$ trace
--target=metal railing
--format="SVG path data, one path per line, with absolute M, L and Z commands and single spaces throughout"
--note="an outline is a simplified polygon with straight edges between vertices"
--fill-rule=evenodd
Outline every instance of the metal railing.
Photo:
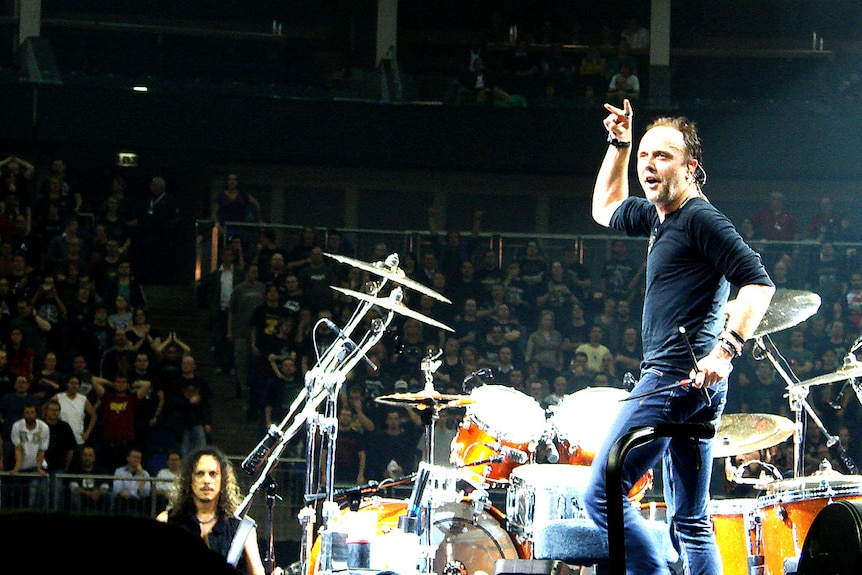
M 140 479 L 150 484 L 146 495 L 125 499 L 113 494 L 114 481 L 126 481 L 130 479 L 111 475 L 85 475 L 66 473 L 55 473 L 44 475 L 37 473 L 18 473 L 0 472 L 0 512 L 31 511 L 118 515 L 134 515 L 154 518 L 167 507 L 168 499 L 164 492 L 171 486 L 171 480 L 153 477 Z M 273 535 L 276 540 L 295 540 L 299 538 L 298 514 L 304 504 L 305 459 L 282 459 L 271 473 L 278 487 L 277 492 L 280 498 L 273 510 Z M 266 503 L 264 494 L 258 494 L 253 500 L 248 515 L 257 521 L 260 531 L 266 518 Z M 237 477 L 243 492 L 248 493 L 254 479 L 240 472 L 241 457 L 230 457 L 237 470 Z M 98 490 L 102 494 L 97 497 L 90 497 L 79 492 L 79 487 L 89 490 Z

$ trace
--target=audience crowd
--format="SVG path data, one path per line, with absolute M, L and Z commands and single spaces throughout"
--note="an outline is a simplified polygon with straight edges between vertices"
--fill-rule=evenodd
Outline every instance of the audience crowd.
M 118 510 L 148 512 L 145 502 L 151 492 L 150 478 L 166 466 L 171 450 L 184 454 L 206 443 L 212 419 L 212 391 L 207 381 L 197 374 L 190 348 L 169 327 L 150 325 L 150 310 L 143 282 L 164 283 L 172 281 L 170 245 L 180 212 L 163 179 L 155 176 L 141 199 L 127 196 L 123 178 L 114 178 L 108 191 L 85 193 L 67 178 L 64 160 L 55 158 L 43 171 L 20 157 L 10 156 L 0 163 L 0 420 L 2 424 L 0 468 L 21 481 L 4 480 L 2 497 L 26 492 L 31 507 L 44 500 L 44 476 L 60 473 L 119 476 L 110 488 L 100 481 L 76 479 L 69 487 L 68 502 L 74 509 L 105 508 L 98 501 L 110 498 Z
M 359 300 L 331 289 L 331 285 L 364 293 L 372 275 L 325 254 L 358 255 L 351 238 L 335 229 L 302 228 L 295 237 L 280 241 L 272 228 L 241 229 L 228 214 L 245 214 L 260 222 L 258 203 L 242 189 L 235 174 L 213 205 L 222 245 L 216 270 L 201 278 L 200 289 L 209 312 L 213 373 L 200 374 L 191 349 L 170 326 L 150 326 L 146 292 L 136 270 L 141 266 L 149 281 L 158 281 L 149 244 L 154 227 L 177 216 L 163 179 L 154 177 L 147 197 L 137 207 L 127 196 L 121 179 L 101 199 L 84 197 L 65 180 L 62 159 L 41 175 L 25 161 L 12 156 L 1 162 L 3 203 L 0 212 L 0 412 L 2 424 L 2 472 L 109 474 L 119 476 L 112 488 L 99 481 L 74 482 L 69 501 L 83 509 L 107 495 L 118 509 L 133 510 L 133 502 L 150 497 L 149 477 L 171 477 L 169 463 L 211 440 L 214 392 L 206 377 L 233 382 L 246 401 L 246 418 L 259 434 L 285 417 L 320 354 L 338 338 L 330 324 L 345 327 Z M 639 316 L 644 283 L 643 244 L 611 238 L 605 257 L 570 246 L 549 246 L 530 238 L 501 254 L 481 239 L 482 211 L 476 210 L 469 235 L 441 229 L 442 213 L 430 208 L 428 233 L 416 252 L 398 252 L 400 267 L 408 278 L 451 300 L 447 305 L 407 286 L 404 302 L 413 313 L 396 315 L 381 338 L 348 374 L 339 396 L 336 480 L 351 484 L 410 474 L 423 459 L 425 422 L 417 410 L 375 402 L 379 396 L 425 389 L 428 359 L 439 357 L 440 367 L 429 376 L 436 391 L 468 395 L 477 384 L 509 387 L 547 411 L 585 387 L 625 387 L 628 372 L 636 378 L 641 357 Z M 823 197 L 818 211 L 805 217 L 785 209 L 779 193 L 741 229 L 762 253 L 779 289 L 774 305 L 781 305 L 783 290 L 805 290 L 820 294 L 823 303 L 813 317 L 769 337 L 792 379 L 802 381 L 839 370 L 862 332 L 862 270 L 856 243 L 860 240 L 847 213 Z M 743 358 L 736 361 L 727 413 L 768 413 L 792 418 L 784 379 L 751 341 Z M 861 461 L 862 404 L 839 383 L 811 386 L 809 400 L 831 434 L 838 436 L 851 458 Z M 819 429 L 810 424 L 805 456 L 806 472 L 815 471 L 824 457 L 837 469 L 849 471 L 844 461 L 828 449 Z M 448 409 L 435 426 L 441 453 L 455 435 L 464 410 Z M 379 241 L 370 260 L 381 261 L 399 250 Z M 384 310 L 371 308 L 357 331 L 367 331 Z M 296 437 L 288 454 L 304 458 L 303 437 Z M 83 205 L 98 205 L 91 216 L 83 216 Z M 443 330 L 422 318 L 444 323 L 453 331 Z M 345 334 L 358 342 L 365 333 Z
M 375 369 L 360 361 L 348 375 L 340 397 L 336 479 L 351 484 L 411 473 L 424 458 L 424 423 L 414 410 L 373 401 L 378 397 L 400 392 L 418 392 L 427 386 L 422 361 L 439 355 L 441 365 L 432 375 L 434 389 L 441 393 L 468 394 L 477 385 L 509 386 L 548 410 L 569 395 L 590 386 L 623 387 L 627 372 L 637 378 L 641 358 L 640 313 L 645 271 L 641 244 L 613 238 L 604 261 L 585 262 L 573 245 L 556 251 L 531 238 L 503 257 L 480 240 L 482 212 L 476 210 L 470 234 L 441 230 L 437 208 L 429 209 L 429 235 L 418 253 L 400 253 L 400 265 L 408 278 L 452 300 L 449 306 L 408 287 L 405 303 L 416 314 L 396 314 L 389 329 L 366 356 Z M 336 229 L 320 230 L 306 227 L 280 248 L 272 231 L 264 229 L 258 247 L 227 241 L 221 267 L 205 280 L 215 326 L 214 359 L 220 369 L 236 374 L 247 395 L 247 419 L 259 423 L 260 432 L 283 417 L 305 382 L 304 375 L 336 337 L 323 319 L 345 327 L 357 306 L 358 299 L 327 289 L 331 285 L 364 292 L 369 273 L 326 257 L 325 252 L 357 257 L 351 242 Z M 862 271 L 853 237 L 844 231 L 843 215 L 831 215 L 831 201 L 824 197 L 822 210 L 800 225 L 791 239 L 811 242 L 774 243 L 764 227 L 751 229 L 748 240 L 761 250 L 780 290 L 773 305 L 787 305 L 788 290 L 807 290 L 822 296 L 819 312 L 806 321 L 765 338 L 778 348 L 793 382 L 836 372 L 862 330 Z M 795 418 L 785 394 L 787 383 L 750 341 L 744 357 L 736 362 L 727 413 L 765 413 Z M 862 461 L 857 439 L 862 431 L 862 410 L 854 393 L 833 397 L 840 385 L 812 386 L 809 400 L 832 434 L 841 434 L 848 453 Z M 827 446 L 815 428 L 807 445 L 806 470 L 816 470 Z M 375 246 L 372 261 L 383 261 L 393 250 L 381 242 Z M 422 320 L 422 316 L 450 325 L 452 333 Z M 358 341 L 371 324 L 367 321 L 351 337 Z M 450 439 L 459 418 L 446 417 Z M 377 317 L 386 310 L 372 309 L 367 315 Z M 840 458 L 834 458 L 835 469 L 844 469 Z

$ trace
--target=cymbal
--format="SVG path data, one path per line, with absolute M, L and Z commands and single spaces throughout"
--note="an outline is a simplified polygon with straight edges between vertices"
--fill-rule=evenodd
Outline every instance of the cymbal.
M 409 405 L 424 408 L 435 406 L 439 408 L 456 407 L 463 407 L 474 402 L 468 395 L 446 394 L 442 394 L 434 390 L 421 390 L 423 391 L 412 393 L 396 393 L 375 398 L 375 402 L 387 405 L 393 405 L 400 406 Z
M 739 414 L 724 414 L 713 441 L 713 458 L 723 458 L 743 454 L 771 447 L 780 443 L 792 435 L 795 425 L 792 421 L 782 416 L 758 413 L 741 413 Z
M 394 282 L 400 284 L 445 303 L 453 303 L 449 299 L 421 283 L 406 277 L 403 270 L 396 266 L 397 271 L 393 271 L 386 268 L 384 262 L 380 262 L 368 263 L 342 255 L 327 253 L 324 252 L 325 255 L 335 260 L 381 276 Z
M 764 316 L 751 338 L 755 338 L 780 331 L 795 326 L 804 321 L 817 312 L 821 303 L 820 296 L 812 292 L 797 290 L 789 290 L 781 289 L 776 291 Z M 729 316 L 733 310 L 734 306 L 738 305 L 737 300 L 728 301 L 725 307 L 725 315 Z
M 452 332 L 454 332 L 454 329 L 446 325 L 420 313 L 410 308 L 401 302 L 397 302 L 387 297 L 383 298 L 376 297 L 368 294 L 334 286 L 330 287 L 339 292 L 373 304 L 430 325 Z
M 808 379 L 793 385 L 792 388 L 801 387 L 805 387 L 847 380 L 854 378 L 862 377 L 862 363 L 853 359 L 851 360 L 845 359 L 845 363 L 834 372 L 825 374 Z

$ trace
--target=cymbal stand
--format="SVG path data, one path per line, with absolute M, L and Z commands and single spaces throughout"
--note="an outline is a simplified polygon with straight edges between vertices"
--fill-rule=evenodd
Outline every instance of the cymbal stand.
M 335 465 L 335 453 L 338 429 L 337 412 L 337 400 L 340 389 L 347 375 L 359 361 L 366 357 L 367 352 L 379 341 L 388 325 L 394 317 L 394 312 L 390 310 L 384 318 L 375 318 L 370 329 L 359 343 L 354 344 L 349 336 L 365 315 L 371 306 L 369 302 L 361 302 L 343 331 L 345 337 L 336 339 L 332 346 L 341 348 L 334 358 L 330 358 L 328 366 L 332 373 L 317 374 L 312 377 L 321 376 L 323 385 L 326 390 L 327 403 L 325 410 L 324 424 L 319 428 L 327 443 L 327 455 L 325 464 L 326 478 L 326 498 L 323 503 L 322 550 L 332 550 L 332 539 L 331 520 L 337 515 L 339 507 L 334 500 Z M 321 552 L 321 572 L 325 574 L 332 573 L 332 554 Z M 307 489 L 306 496 L 311 496 L 317 490 Z M 307 560 L 302 566 L 307 573 Z
M 811 406 L 807 399 L 809 391 L 807 387 L 794 385 L 799 382 L 798 378 L 790 376 L 779 362 L 770 348 L 764 342 L 763 336 L 755 337 L 755 350 L 762 350 L 762 357 L 758 357 L 755 351 L 755 359 L 767 358 L 787 385 L 787 392 L 790 410 L 795 414 L 794 445 L 794 464 L 793 471 L 795 479 L 804 476 L 803 438 L 803 409 L 828 440 L 826 445 L 832 445 L 838 438 L 831 435 L 818 415 Z M 769 342 L 775 347 L 774 341 Z
M 420 415 L 425 426 L 425 448 L 430 469 L 434 466 L 435 441 L 434 434 L 435 423 L 439 418 L 440 405 L 434 402 L 423 410 L 420 405 Z M 434 392 L 433 381 L 433 374 L 442 364 L 442 349 L 435 354 L 429 353 L 422 359 L 420 364 L 425 380 L 424 390 L 429 396 Z M 420 512 L 420 523 L 419 527 L 420 545 L 425 545 L 425 549 L 431 550 L 431 528 L 433 524 L 433 512 L 434 502 L 431 501 L 425 505 L 425 513 Z M 424 555 L 425 568 L 422 573 L 434 573 L 433 556 L 430 552 Z

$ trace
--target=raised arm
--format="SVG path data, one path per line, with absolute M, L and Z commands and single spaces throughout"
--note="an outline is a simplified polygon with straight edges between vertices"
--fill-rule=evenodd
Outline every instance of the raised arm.
M 630 101 L 626 99 L 623 103 L 623 109 L 605 103 L 605 108 L 609 113 L 603 123 L 609 135 L 609 144 L 595 183 L 592 201 L 592 216 L 595 222 L 605 227 L 609 227 L 611 218 L 618 207 L 629 195 L 628 172 L 632 141 L 632 131 L 631 120 L 633 112 Z

